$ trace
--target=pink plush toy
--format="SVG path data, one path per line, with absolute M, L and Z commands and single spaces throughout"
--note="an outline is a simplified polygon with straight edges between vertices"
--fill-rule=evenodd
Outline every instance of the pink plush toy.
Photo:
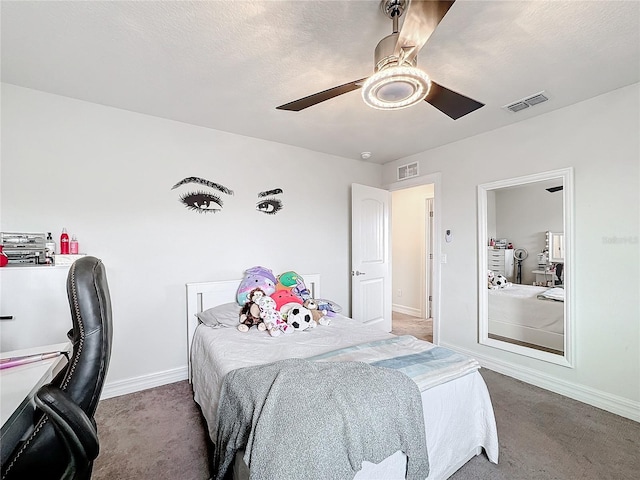
M 271 293 L 271 298 L 275 301 L 276 305 L 276 310 L 280 311 L 282 306 L 288 303 L 296 303 L 302 306 L 303 302 L 302 299 L 289 290 L 279 290 L 272 294 Z

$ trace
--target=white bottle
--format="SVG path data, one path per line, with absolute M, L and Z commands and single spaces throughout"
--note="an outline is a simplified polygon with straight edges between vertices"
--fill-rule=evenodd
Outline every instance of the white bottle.
M 50 232 L 48 232 L 47 237 L 45 243 L 45 256 L 47 264 L 53 264 L 54 262 L 55 249 L 56 245 L 54 241 Z

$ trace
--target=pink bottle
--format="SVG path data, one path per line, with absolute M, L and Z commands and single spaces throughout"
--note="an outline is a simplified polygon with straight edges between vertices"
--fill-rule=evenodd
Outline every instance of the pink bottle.
M 72 237 L 69 243 L 69 249 L 71 254 L 78 254 L 79 252 L 79 248 L 77 239 L 75 235 L 72 235 Z
M 60 254 L 69 254 L 69 237 L 67 233 L 66 228 L 63 228 L 62 233 L 60 239 Z

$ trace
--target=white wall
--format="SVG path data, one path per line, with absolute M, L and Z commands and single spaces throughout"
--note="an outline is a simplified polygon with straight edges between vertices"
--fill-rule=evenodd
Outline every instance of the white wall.
M 260 264 L 278 273 L 288 270 L 322 274 L 322 296 L 338 302 L 349 312 L 350 258 L 350 184 L 354 182 L 377 186 L 381 185 L 381 166 L 366 163 L 93 104 L 2 83 L 1 231 L 51 231 L 58 236 L 63 226 L 78 236 L 81 251 L 101 258 L 106 265 L 114 313 L 114 345 L 107 383 L 186 368 L 185 283 L 240 278 L 246 268 Z M 171 187 L 181 179 L 196 175 L 224 184 L 235 191 L 218 214 L 201 214 L 187 210 Z M 277 187 L 284 189 L 284 209 L 274 216 L 256 212 L 257 192 Z
M 426 288 L 423 284 L 424 278 L 426 246 L 425 240 L 426 226 L 426 199 L 433 198 L 433 184 L 393 191 L 392 194 L 392 280 L 393 290 L 392 301 L 394 311 L 416 316 L 420 316 L 422 311 L 422 297 L 421 293 Z
M 441 342 L 471 353 L 495 366 L 578 398 L 599 402 L 603 408 L 614 407 L 622 413 L 640 417 L 640 308 L 638 300 L 640 263 L 639 242 L 640 85 L 635 84 L 569 107 L 454 143 L 385 165 L 383 169 L 383 181 L 393 183 L 397 166 L 413 161 L 419 161 L 419 171 L 427 174 L 442 172 L 441 221 L 456 232 L 452 243 L 442 243 L 442 252 L 448 254 L 448 263 L 442 266 Z M 567 368 L 478 344 L 477 251 L 477 184 L 570 166 L 574 166 L 575 276 L 575 332 L 577 342 L 575 368 Z

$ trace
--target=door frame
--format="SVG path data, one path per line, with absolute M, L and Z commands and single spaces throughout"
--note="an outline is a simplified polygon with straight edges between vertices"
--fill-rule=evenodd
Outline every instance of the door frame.
M 435 202 L 433 197 L 424 199 L 425 209 L 424 253 L 423 261 L 425 265 L 425 270 L 423 273 L 424 282 L 422 296 L 424 312 L 422 315 L 425 318 L 432 318 L 433 300 L 432 284 L 433 282 L 433 270 L 436 260 L 433 245 L 434 236 L 433 233 L 433 225 L 435 218 L 434 206 Z M 428 214 L 433 213 L 433 218 Z
M 441 193 L 441 173 L 438 172 L 400 181 L 394 182 L 382 187 L 390 191 L 396 191 L 423 185 L 434 184 L 433 207 L 434 214 L 433 231 L 433 244 L 432 244 L 434 259 L 432 281 L 432 304 L 433 326 L 433 343 L 437 345 L 440 343 L 441 295 L 441 266 L 442 262 L 441 247 L 442 243 L 441 234 L 442 230 L 441 225 L 442 194 Z M 427 269 L 427 261 L 423 267 Z

